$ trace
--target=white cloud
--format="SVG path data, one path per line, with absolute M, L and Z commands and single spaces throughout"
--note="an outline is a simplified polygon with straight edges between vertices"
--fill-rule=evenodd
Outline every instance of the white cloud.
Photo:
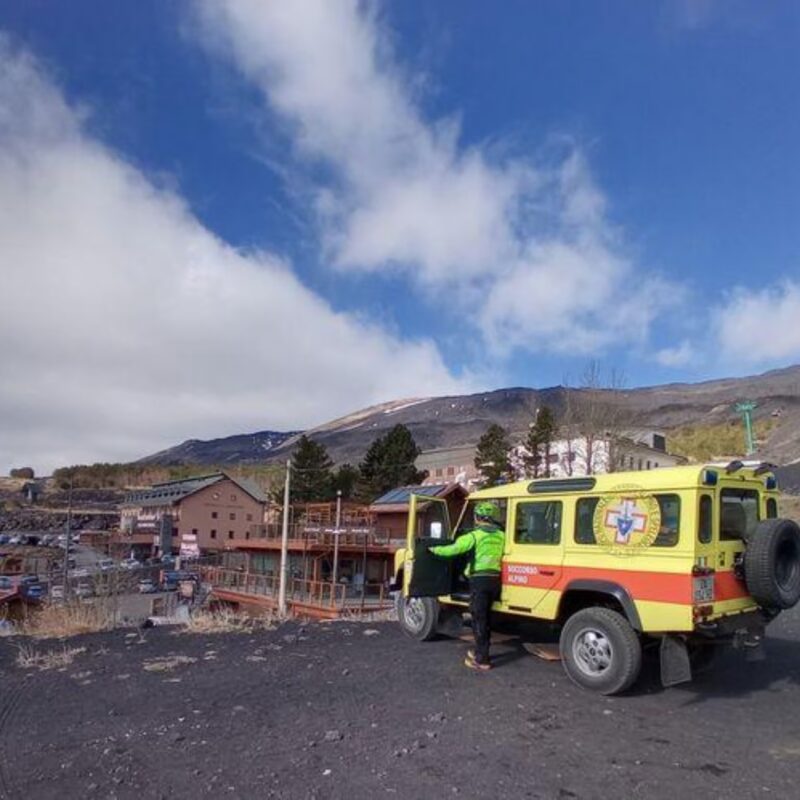
M 683 340 L 678 346 L 664 348 L 655 352 L 655 358 L 657 363 L 663 366 L 673 368 L 684 367 L 691 363 L 697 358 L 697 354 L 693 345 L 687 340 Z
M 800 359 L 800 284 L 790 279 L 778 285 L 754 291 L 741 288 L 732 293 L 725 305 L 716 310 L 714 317 L 718 343 L 722 357 L 730 363 L 753 365 L 767 365 Z
M 485 310 L 472 316 L 496 351 L 521 346 L 529 350 L 596 351 L 613 343 L 643 339 L 666 294 L 663 281 L 640 275 L 606 216 L 606 202 L 576 147 L 544 163 L 532 159 L 491 157 L 489 147 L 461 147 L 459 125 L 454 118 L 426 121 L 395 57 L 381 21 L 364 4 L 321 0 L 197 0 L 203 41 L 232 60 L 249 80 L 260 88 L 270 109 L 288 123 L 298 156 L 332 170 L 334 178 L 319 189 L 316 204 L 327 253 L 341 269 L 375 271 L 388 269 L 409 271 L 423 288 L 447 288 L 449 300 L 472 309 L 478 299 Z
M 241 253 L 222 242 L 200 224 L 177 193 L 160 188 L 82 130 L 80 115 L 70 107 L 33 59 L 0 37 L 0 336 L 0 466 L 31 464 L 41 469 L 80 461 L 133 458 L 188 437 L 211 436 L 269 427 L 292 428 L 319 423 L 359 405 L 401 397 L 455 391 L 465 387 L 450 375 L 431 341 L 403 341 L 368 322 L 337 312 L 297 281 L 289 265 L 266 253 Z

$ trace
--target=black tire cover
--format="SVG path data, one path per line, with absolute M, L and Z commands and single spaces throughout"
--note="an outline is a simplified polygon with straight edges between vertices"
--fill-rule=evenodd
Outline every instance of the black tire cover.
M 800 599 L 800 528 L 793 520 L 776 518 L 761 521 L 751 536 L 747 539 L 744 559 L 745 577 L 748 590 L 754 599 L 763 607 L 775 609 L 787 609 L 793 607 Z

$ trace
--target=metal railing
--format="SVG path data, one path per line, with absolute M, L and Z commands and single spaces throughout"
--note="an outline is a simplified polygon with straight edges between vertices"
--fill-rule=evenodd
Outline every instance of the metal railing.
M 288 539 L 294 543 L 302 542 L 314 546 L 332 546 L 338 536 L 340 546 L 351 547 L 363 547 L 365 543 L 369 547 L 398 547 L 402 545 L 404 538 L 392 537 L 389 531 L 380 531 L 373 528 L 349 527 L 342 526 L 338 530 L 333 526 L 322 526 L 303 523 L 297 523 L 289 526 Z M 254 526 L 249 539 L 250 543 L 261 541 L 280 542 L 282 534 L 281 525 L 267 525 L 263 526 Z
M 339 583 L 335 584 L 330 581 L 317 581 L 290 577 L 287 581 L 287 599 L 291 602 L 305 604 L 325 608 L 370 608 L 387 605 L 389 597 L 385 584 L 377 582 L 360 584 L 356 586 Z M 262 574 L 216 567 L 200 566 L 198 570 L 203 581 L 210 583 L 213 588 L 245 594 L 277 598 L 279 590 L 279 576 Z

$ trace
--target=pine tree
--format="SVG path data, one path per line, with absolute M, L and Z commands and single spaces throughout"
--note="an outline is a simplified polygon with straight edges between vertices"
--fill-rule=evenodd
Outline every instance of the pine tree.
M 357 484 L 360 474 L 358 468 L 348 463 L 344 463 L 338 468 L 333 476 L 333 489 L 335 493 L 341 491 L 343 499 L 350 499 L 354 496 Z
M 357 488 L 357 494 L 364 502 L 370 502 L 393 488 L 418 484 L 426 477 L 426 473 L 418 471 L 414 464 L 421 451 L 409 430 L 403 425 L 396 425 L 386 434 L 373 441 L 359 467 L 360 476 Z
M 557 426 L 552 410 L 546 406 L 542 406 L 538 411 L 535 422 L 531 425 L 525 445 L 529 455 L 526 459 L 526 465 L 533 478 L 543 477 L 550 477 L 550 457 L 552 443 L 557 431 Z
M 476 450 L 475 465 L 483 477 L 485 486 L 492 486 L 507 482 L 511 479 L 511 466 L 509 460 L 510 445 L 507 432 L 501 425 L 491 424 L 478 443 Z
M 332 469 L 333 463 L 324 446 L 303 435 L 299 441 L 292 458 L 291 498 L 293 502 L 319 502 L 330 500 L 334 494 Z

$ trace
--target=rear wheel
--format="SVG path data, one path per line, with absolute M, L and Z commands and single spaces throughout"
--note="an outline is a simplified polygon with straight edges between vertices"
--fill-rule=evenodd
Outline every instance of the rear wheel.
M 641 667 L 641 644 L 637 635 L 626 619 L 615 610 L 599 607 L 581 609 L 568 619 L 562 630 L 560 641 L 560 651 L 565 671 L 572 681 L 583 688 L 606 695 L 618 694 L 629 688 L 638 677 Z
M 421 641 L 428 641 L 436 637 L 439 611 L 439 602 L 434 598 L 405 598 L 402 593 L 398 593 L 396 600 L 396 609 L 399 623 L 404 633 L 411 638 Z

